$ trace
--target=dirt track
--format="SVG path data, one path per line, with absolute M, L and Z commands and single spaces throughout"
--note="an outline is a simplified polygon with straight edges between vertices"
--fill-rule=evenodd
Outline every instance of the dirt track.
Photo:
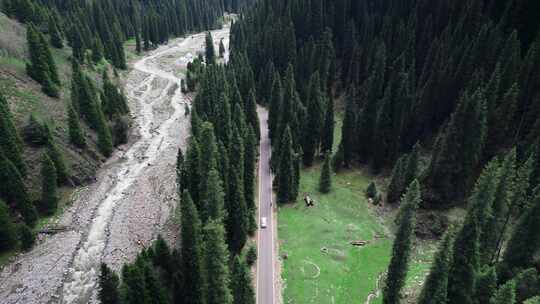
M 0 272 L 0 296 L 2 304 L 29 303 L 95 303 L 95 283 L 99 264 L 102 260 L 118 270 L 124 262 L 131 261 L 144 246 L 148 246 L 158 233 L 166 233 L 168 239 L 174 239 L 176 234 L 164 229 L 176 205 L 175 165 L 177 148 L 185 146 L 189 130 L 189 119 L 184 112 L 187 99 L 180 91 L 179 85 L 187 64 L 198 52 L 204 49 L 204 33 L 173 41 L 166 46 L 162 46 L 135 63 L 128 77 L 125 90 L 129 98 L 131 111 L 135 122 L 133 140 L 129 145 L 116 152 L 99 172 L 97 182 L 77 192 L 73 204 L 55 224 L 68 229 L 54 235 L 47 236 L 31 251 L 18 257 Z M 227 48 L 229 28 L 212 32 L 216 47 L 222 37 Z

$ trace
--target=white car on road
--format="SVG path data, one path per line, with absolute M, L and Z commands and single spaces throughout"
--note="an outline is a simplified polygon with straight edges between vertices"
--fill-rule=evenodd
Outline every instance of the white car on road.
M 266 217 L 262 217 L 261 220 L 261 228 L 266 228 L 267 226 L 267 219 Z

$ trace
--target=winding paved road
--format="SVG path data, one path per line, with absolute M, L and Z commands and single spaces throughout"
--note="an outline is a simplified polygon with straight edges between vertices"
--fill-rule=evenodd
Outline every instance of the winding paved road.
M 272 207 L 272 175 L 270 167 L 270 153 L 271 153 L 267 122 L 268 114 L 266 109 L 259 107 L 258 112 L 260 123 L 261 136 L 260 143 L 259 178 L 259 223 L 262 217 L 267 217 L 267 227 L 258 229 L 258 249 L 257 272 L 257 304 L 274 304 L 275 300 L 275 289 L 274 276 L 275 258 L 274 241 L 275 233 L 272 216 L 273 216 Z

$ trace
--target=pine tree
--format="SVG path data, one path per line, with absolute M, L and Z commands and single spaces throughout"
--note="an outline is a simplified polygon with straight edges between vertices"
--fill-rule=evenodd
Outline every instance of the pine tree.
M 240 176 L 240 171 L 233 166 L 229 172 L 229 188 L 230 194 L 227 203 L 227 217 L 225 221 L 227 236 L 227 242 L 229 246 L 229 249 L 232 254 L 236 254 L 240 252 L 246 243 L 248 230 L 248 211 L 246 206 L 242 180 Z
M 269 136 L 273 143 L 275 143 L 275 135 L 277 134 L 277 130 L 279 118 L 279 113 L 282 102 L 283 97 L 283 93 L 282 89 L 281 80 L 279 73 L 274 74 L 274 81 L 273 81 L 269 104 L 268 123 L 269 132 Z
M 202 239 L 201 222 L 196 208 L 188 192 L 184 191 L 182 195 L 181 206 L 181 228 L 182 226 L 181 249 L 184 281 L 183 281 L 185 297 L 183 303 L 192 304 L 206 304 L 206 280 L 204 272 L 203 239 Z
M 109 268 L 105 263 L 102 263 L 100 267 L 100 272 L 98 280 L 99 284 L 98 298 L 102 304 L 119 304 L 120 302 L 118 286 L 119 288 L 119 279 L 116 273 Z
M 260 126 L 257 111 L 256 95 L 254 89 L 251 89 L 248 98 L 245 99 L 246 101 L 245 105 L 246 119 L 248 123 L 251 127 L 255 133 L 256 139 L 260 139 Z
M 24 183 L 22 177 L 17 169 L 12 162 L 7 159 L 0 149 L 0 196 L 5 199 L 8 204 L 15 204 L 16 209 L 23 217 L 26 224 L 33 226 L 37 219 L 37 213 L 35 208 L 30 201 L 25 184 Z
M 466 190 L 469 186 L 474 175 L 473 172 L 480 160 L 485 139 L 486 129 L 486 109 L 484 95 L 480 89 L 471 95 L 465 93 L 462 97 L 456 110 L 452 115 L 450 121 L 446 127 L 443 135 L 439 139 L 434 150 L 433 155 L 426 179 L 425 180 L 428 190 L 426 194 L 428 196 L 427 200 L 434 204 L 440 204 L 446 202 L 450 202 L 462 198 Z
M 57 192 L 57 176 L 56 169 L 53 162 L 50 158 L 47 153 L 43 154 L 41 171 L 42 183 L 42 193 L 41 202 L 43 210 L 46 214 L 54 214 L 57 208 L 59 198 Z
M 279 158 L 280 162 L 278 167 L 277 182 L 277 203 L 283 204 L 291 202 L 296 197 L 292 197 L 292 190 L 293 178 L 294 174 L 293 163 L 293 155 L 291 133 L 290 128 L 286 126 L 282 141 L 280 150 L 281 154 Z
M 448 274 L 451 262 L 452 255 L 451 254 L 451 249 L 453 245 L 453 240 L 454 234 L 452 230 L 449 230 L 443 239 L 436 254 L 428 276 L 427 277 L 418 301 L 418 304 L 447 304 Z
M 255 293 L 253 289 L 252 283 L 252 279 L 248 268 L 244 261 L 241 260 L 239 256 L 236 256 L 233 263 L 232 270 L 231 290 L 232 290 L 234 301 L 235 304 L 255 304 Z
M 143 268 L 144 278 L 145 293 L 148 300 L 144 303 L 153 304 L 168 304 L 168 299 L 165 290 L 161 285 L 161 283 L 156 274 L 154 270 L 148 264 L 144 264 Z
M 104 55 L 103 54 L 104 52 L 103 45 L 100 38 L 98 37 L 96 37 L 92 45 L 92 61 L 97 64 L 98 63 L 102 60 Z
M 353 159 L 354 153 L 356 149 L 356 141 L 355 137 L 356 131 L 355 127 L 356 125 L 356 107 L 354 98 L 355 92 L 349 94 L 345 111 L 345 116 L 342 127 L 342 139 L 341 144 L 343 148 L 343 159 L 345 167 L 349 168 Z
M 224 56 L 226 52 L 226 51 L 225 47 L 223 43 L 223 39 L 220 40 L 219 49 L 219 54 L 220 58 L 224 58 Z
M 99 109 L 100 123 L 100 125 L 98 129 L 98 146 L 99 150 L 105 157 L 109 157 L 112 153 L 113 149 L 113 141 L 112 137 L 111 130 L 103 114 Z
M 206 206 L 208 214 L 208 219 L 216 221 L 223 221 L 225 200 L 225 195 L 223 189 L 223 183 L 219 174 L 216 169 L 212 169 L 208 175 L 208 180 L 207 185 L 208 185 L 206 197 Z
M 326 108 L 323 127 L 321 135 L 321 151 L 324 153 L 331 153 L 333 149 L 334 137 L 335 118 L 334 115 L 334 103 L 332 99 L 328 98 L 326 100 Z
M 511 280 L 500 287 L 492 298 L 490 303 L 497 304 L 512 304 L 516 303 L 515 284 L 516 286 L 515 281 Z
M 450 268 L 448 282 L 448 303 L 458 303 L 471 304 L 475 302 L 473 301 L 475 281 L 479 265 L 478 256 L 478 246 L 479 230 L 477 216 L 477 212 L 468 212 L 467 216 L 463 225 L 456 237 L 452 251 L 452 264 Z
M 397 161 L 393 168 L 391 177 L 389 185 L 387 191 L 386 202 L 393 203 L 397 202 L 400 197 L 402 193 L 403 185 L 405 184 L 404 177 L 405 166 L 407 165 L 408 155 L 404 153 Z
M 137 54 L 141 54 L 142 51 L 141 38 L 139 30 L 137 29 L 135 33 L 136 43 L 136 52 Z
M 68 108 L 68 126 L 70 142 L 81 149 L 86 147 L 86 140 L 84 134 L 84 132 L 81 127 L 79 120 L 79 116 L 71 104 L 67 106 Z
M 245 199 L 247 211 L 248 221 L 248 231 L 251 233 L 255 232 L 257 224 L 255 218 L 256 214 L 255 197 L 255 182 L 256 178 L 255 176 L 257 152 L 257 148 L 258 144 L 255 133 L 251 127 L 248 127 L 247 137 L 245 141 L 244 170 L 244 185 Z
M 204 251 L 206 264 L 205 265 L 207 272 L 206 276 L 208 281 L 207 282 L 209 287 L 207 293 L 207 304 L 229 304 L 234 302 L 229 288 L 230 282 L 228 263 L 229 254 L 225 242 L 224 230 L 221 224 L 211 221 L 204 227 L 204 235 L 206 247 Z
M 215 63 L 215 52 L 213 40 L 211 32 L 207 32 L 205 40 L 205 59 L 207 64 L 210 65 Z
M 10 111 L 6 100 L 0 92 L 0 151 L 2 151 L 5 157 L 11 161 L 17 168 L 20 174 L 24 176 L 26 175 L 26 167 L 21 156 L 22 150 L 22 141 L 17 131 L 13 122 L 12 115 Z
M 21 243 L 21 248 L 26 251 L 30 250 L 33 246 L 35 243 L 35 235 L 34 233 L 27 224 L 23 223 L 24 224 L 19 225 L 19 235 Z
M 416 210 L 419 205 L 421 200 L 419 183 L 415 180 L 409 186 L 402 200 L 398 227 L 393 245 L 392 256 L 388 270 L 385 286 L 383 290 L 383 303 L 388 304 L 396 304 L 400 302 L 401 294 L 401 290 L 405 283 L 410 253 L 412 245 L 415 224 Z
M 211 123 L 207 122 L 202 124 L 201 137 L 201 145 L 200 143 L 201 151 L 200 173 L 202 174 L 201 179 L 201 183 L 199 187 L 201 195 L 200 196 L 200 201 L 197 205 L 203 224 L 207 221 L 209 214 L 209 205 L 205 205 L 209 202 L 207 198 L 210 194 L 211 190 L 208 185 L 209 179 L 209 173 L 213 170 L 217 170 L 217 145 L 214 133 L 214 129 Z
M 55 20 L 52 16 L 49 18 L 48 25 L 48 30 L 50 37 L 50 42 L 52 46 L 59 49 L 63 48 L 63 41 L 57 25 Z
M 307 110 L 307 121 L 305 126 L 303 142 L 304 140 L 303 149 L 303 161 L 306 166 L 311 166 L 313 163 L 315 155 L 317 152 L 320 144 L 321 132 L 321 127 L 323 124 L 323 107 L 322 103 L 323 101 L 320 89 L 320 76 L 318 71 L 311 76 L 309 94 L 307 102 L 308 105 Z
M 56 170 L 57 180 L 58 184 L 62 184 L 66 182 L 69 178 L 69 174 L 65 159 L 62 153 L 56 144 L 54 139 L 48 130 L 47 143 L 47 151 L 48 155 L 54 164 Z
M 196 205 L 200 203 L 200 193 L 199 189 L 201 182 L 201 153 L 197 139 L 194 137 L 192 137 L 186 153 L 186 161 L 185 166 L 187 174 L 186 183 L 187 188 L 189 193 Z
M 12 248 L 16 243 L 16 227 L 11 217 L 8 206 L 6 205 L 4 201 L 0 200 L 0 252 L 8 250 Z
M 319 191 L 322 193 L 329 193 L 331 190 L 332 184 L 331 171 L 331 167 L 330 162 L 331 160 L 329 152 L 325 157 L 325 160 L 323 165 L 319 182 Z
M 476 280 L 475 291 L 475 296 L 476 303 L 490 303 L 490 299 L 492 298 L 493 294 L 496 290 L 497 286 L 497 275 L 496 271 L 494 267 L 490 267 L 488 266 L 480 272 Z
M 132 265 L 125 265 L 122 269 L 122 284 L 120 288 L 121 294 L 121 303 L 130 304 L 146 304 L 148 300 L 148 295 L 146 291 L 144 274 L 142 269 L 140 263 L 136 263 Z
M 508 277 L 508 273 L 515 273 L 519 270 L 532 266 L 534 259 L 534 254 L 540 246 L 540 234 L 531 232 L 540 230 L 540 191 L 537 190 L 534 198 L 532 201 L 533 205 L 525 211 L 525 213 L 520 217 L 519 221 L 515 227 L 509 240 L 503 257 L 503 261 L 501 267 L 501 272 L 504 277 Z

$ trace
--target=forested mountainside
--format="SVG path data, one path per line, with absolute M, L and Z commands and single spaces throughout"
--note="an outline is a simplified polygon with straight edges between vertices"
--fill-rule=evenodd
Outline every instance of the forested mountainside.
M 0 42 L 0 215 L 0 251 L 31 247 L 34 237 L 32 230 L 40 218 L 57 214 L 57 210 L 69 201 L 72 187 L 93 181 L 100 164 L 112 154 L 114 147 L 127 143 L 130 135 L 130 116 L 126 98 L 122 89 L 122 69 L 126 69 L 128 59 L 168 41 L 170 37 L 182 36 L 190 32 L 219 27 L 225 9 L 235 10 L 245 5 L 245 1 L 222 2 L 218 1 L 64 1 L 2 0 L 1 4 L 0 25 L 1 29 Z
M 260 1 L 234 24 L 231 34 L 232 59 L 248 60 L 250 73 L 245 81 L 256 87 L 257 100 L 269 107 L 269 124 L 273 150 L 272 159 L 278 203 L 296 202 L 301 165 L 309 167 L 326 156 L 320 190 L 327 189 L 330 153 L 334 170 L 368 167 L 372 173 L 384 177 L 391 171 L 384 198 L 367 192 L 375 203 L 394 204 L 400 202 L 392 255 L 382 290 L 383 303 L 399 303 L 402 297 L 414 243 L 417 209 L 445 209 L 458 205 L 468 208 L 464 222 L 448 230 L 417 302 L 422 303 L 521 303 L 536 303 L 539 291 L 538 274 L 540 240 L 536 232 L 540 227 L 540 192 L 540 3 L 536 1 L 347 1 L 298 0 L 294 1 Z M 344 111 L 340 148 L 332 150 L 335 105 Z
M 407 175 L 403 155 L 411 152 L 416 143 L 430 160 L 427 166 L 418 172 L 423 192 L 424 206 L 431 208 L 444 208 L 463 201 L 471 189 L 480 169 L 487 161 L 514 146 L 518 147 L 518 162 L 522 163 L 539 148 L 540 102 L 538 69 L 540 65 L 539 3 L 535 1 L 346 1 L 299 0 L 295 1 L 261 1 L 234 25 L 232 37 L 233 54 L 246 56 L 252 67 L 259 100 L 269 105 L 274 148 L 279 151 L 286 126 L 290 126 L 294 151 L 302 156 L 305 165 L 310 165 L 314 156 L 326 153 L 330 126 L 324 123 L 327 116 L 326 100 L 342 94 L 347 96 L 342 142 L 334 162 L 337 167 L 350 165 L 356 162 L 369 165 L 375 173 L 394 168 L 395 182 L 388 199 L 395 203 L 414 174 Z M 534 162 L 533 184 L 538 184 L 540 162 L 538 157 Z M 320 89 L 312 84 L 319 80 Z

